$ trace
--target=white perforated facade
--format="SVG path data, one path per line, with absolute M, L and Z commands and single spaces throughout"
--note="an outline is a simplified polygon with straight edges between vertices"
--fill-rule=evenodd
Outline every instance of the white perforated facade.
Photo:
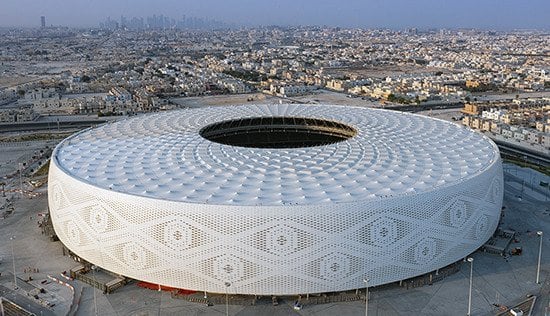
M 229 293 L 268 295 L 299 294 L 337 291 L 364 287 L 363 278 L 368 275 L 371 286 L 402 280 L 438 269 L 464 257 L 482 245 L 493 233 L 499 220 L 503 192 L 502 169 L 498 149 L 489 139 L 461 126 L 427 117 L 390 111 L 325 105 L 247 105 L 172 111 L 135 117 L 78 133 L 61 142 L 53 153 L 49 177 L 49 204 L 54 227 L 61 241 L 77 255 L 105 269 L 137 279 L 173 287 L 224 293 L 229 282 Z M 329 145 L 286 149 L 247 148 L 214 143 L 201 137 L 198 132 L 207 125 L 232 118 L 290 116 L 329 119 L 347 124 L 358 131 L 353 138 Z

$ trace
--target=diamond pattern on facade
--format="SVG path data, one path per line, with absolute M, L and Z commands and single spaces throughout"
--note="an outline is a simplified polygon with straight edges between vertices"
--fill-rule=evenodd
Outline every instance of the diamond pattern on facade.
M 325 279 L 333 281 L 339 280 L 346 277 L 350 271 L 350 261 L 349 257 L 341 253 L 333 253 L 321 259 L 320 266 L 320 276 Z

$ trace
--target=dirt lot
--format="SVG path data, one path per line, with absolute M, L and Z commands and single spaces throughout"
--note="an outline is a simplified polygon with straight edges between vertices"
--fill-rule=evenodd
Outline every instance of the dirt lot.
M 252 94 L 222 95 L 211 96 L 197 97 L 192 97 L 178 98 L 170 99 L 170 101 L 175 103 L 183 107 L 195 107 L 210 106 L 233 105 L 237 105 L 250 103 L 259 104 L 269 104 L 278 103 L 277 98 L 273 97 L 260 93 L 254 93 Z
M 356 76 L 360 78 L 370 77 L 379 78 L 384 78 L 389 76 L 393 76 L 407 74 L 430 73 L 441 71 L 444 73 L 451 73 L 447 70 L 437 68 L 409 65 L 385 65 L 383 66 L 368 66 L 337 68 L 330 68 L 324 69 L 324 73 L 332 75 L 336 77 L 350 76 L 351 77 Z

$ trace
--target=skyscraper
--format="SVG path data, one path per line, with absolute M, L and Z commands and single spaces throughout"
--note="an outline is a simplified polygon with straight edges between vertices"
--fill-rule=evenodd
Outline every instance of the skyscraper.
M 45 16 L 41 16 L 41 28 L 45 28 L 46 26 L 46 20 Z

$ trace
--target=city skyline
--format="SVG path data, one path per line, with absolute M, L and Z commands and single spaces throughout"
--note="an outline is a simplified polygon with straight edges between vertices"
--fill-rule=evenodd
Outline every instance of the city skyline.
M 95 27 L 108 16 L 116 20 L 122 15 L 129 17 L 143 17 L 155 14 L 177 19 L 183 16 L 211 19 L 237 26 L 277 25 L 286 26 L 306 25 L 333 26 L 356 28 L 388 28 L 392 29 L 415 28 L 472 28 L 501 30 L 522 29 L 550 29 L 550 3 L 542 0 L 534 0 L 520 6 L 514 1 L 509 0 L 501 1 L 494 0 L 479 2 L 469 0 L 458 2 L 450 2 L 427 0 L 412 2 L 401 0 L 382 1 L 378 0 L 362 1 L 349 1 L 344 4 L 325 1 L 303 1 L 296 3 L 289 0 L 279 0 L 268 3 L 259 3 L 250 0 L 221 2 L 208 0 L 199 3 L 189 1 L 161 0 L 153 7 L 150 2 L 142 0 L 113 2 L 101 0 L 90 3 L 79 0 L 75 1 L 57 0 L 42 2 L 34 0 L 5 0 L 0 13 L 0 27 L 40 27 L 40 16 L 46 16 L 47 26 Z

